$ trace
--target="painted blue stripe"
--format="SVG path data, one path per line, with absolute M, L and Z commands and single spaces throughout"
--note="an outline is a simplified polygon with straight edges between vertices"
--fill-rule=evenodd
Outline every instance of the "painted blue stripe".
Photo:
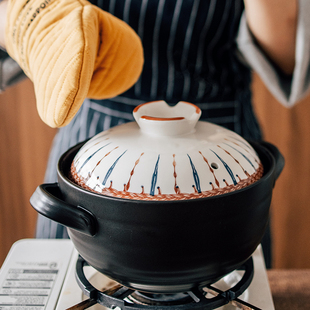
M 223 143 L 228 146 L 229 146 L 233 149 L 237 151 L 239 153 L 249 162 L 251 166 L 255 169 L 254 165 L 253 164 L 249 159 L 247 156 L 246 156 L 241 152 L 232 146 L 226 143 Z
M 154 196 L 155 192 L 155 189 L 157 181 L 158 171 L 158 167 L 160 156 L 159 154 L 157 160 L 157 161 L 155 166 L 152 178 L 150 193 L 150 195 Z
M 116 165 L 119 160 L 127 151 L 127 150 L 123 152 L 115 161 L 112 165 L 107 172 L 107 173 L 102 183 L 102 185 L 105 185 L 108 179 Z
M 103 146 L 96 151 L 86 159 L 79 169 L 77 173 L 79 173 L 81 170 L 94 155 L 102 149 L 111 143 L 111 142 Z
M 199 194 L 200 192 L 201 194 L 201 190 L 199 177 L 196 169 L 189 155 L 187 153 L 188 158 L 189 158 L 193 173 L 194 180 L 196 188 Z
M 222 158 L 212 150 L 210 149 L 219 159 L 223 164 L 230 176 L 235 186 L 237 183 L 237 182 L 231 169 L 230 168 Z
M 231 138 L 242 144 L 247 148 L 249 149 L 250 148 L 248 144 L 248 143 L 245 142 L 244 139 L 240 139 L 240 136 L 238 139 L 238 137 L 234 135 L 235 136 L 229 136 L 229 138 Z

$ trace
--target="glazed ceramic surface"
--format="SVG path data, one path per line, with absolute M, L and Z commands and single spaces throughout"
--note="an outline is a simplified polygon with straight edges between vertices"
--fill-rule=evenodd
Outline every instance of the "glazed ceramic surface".
M 83 145 L 73 160 L 71 168 L 71 177 L 76 183 L 89 190 L 115 197 L 143 200 L 176 200 L 200 198 L 226 193 L 245 187 L 262 177 L 263 169 L 258 156 L 250 144 L 237 134 L 220 126 L 199 120 L 201 113 L 200 109 L 191 103 L 180 102 L 174 107 L 169 106 L 163 100 L 139 105 L 133 112 L 136 121 L 118 126 L 97 135 Z

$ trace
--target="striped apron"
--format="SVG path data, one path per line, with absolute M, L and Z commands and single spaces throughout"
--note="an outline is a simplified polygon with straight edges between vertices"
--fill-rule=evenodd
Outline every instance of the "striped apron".
M 108 100 L 94 100 L 86 99 L 79 111 L 70 124 L 59 130 L 55 137 L 52 148 L 45 177 L 46 182 L 57 182 L 56 166 L 60 155 L 73 145 L 111 127 L 133 120 L 132 111 L 138 105 L 145 102 L 162 99 L 173 105 L 181 100 L 194 103 L 202 110 L 201 120 L 205 120 L 218 124 L 234 131 L 248 139 L 261 139 L 261 134 L 251 106 L 251 71 L 239 59 L 235 40 L 238 30 L 240 19 L 244 8 L 242 0 L 229 1 L 225 0 L 91 0 L 92 3 L 109 12 L 128 23 L 137 33 L 141 38 L 144 48 L 145 65 L 140 78 L 134 86 L 122 95 Z M 36 238 L 68 238 L 67 231 L 62 226 L 39 215 L 36 234 Z

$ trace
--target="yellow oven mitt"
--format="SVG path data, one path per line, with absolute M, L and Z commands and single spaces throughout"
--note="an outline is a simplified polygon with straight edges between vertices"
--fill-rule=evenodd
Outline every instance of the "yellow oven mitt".
M 26 74 L 33 82 L 35 90 L 38 112 L 43 121 L 52 127 L 59 127 L 67 125 L 75 115 L 86 97 L 97 99 L 104 99 L 113 97 L 123 92 L 132 86 L 138 79 L 142 70 L 143 62 L 143 52 L 141 42 L 136 33 L 124 22 L 84 0 L 10 0 L 8 6 L 5 40 L 7 50 L 11 57 L 16 60 Z

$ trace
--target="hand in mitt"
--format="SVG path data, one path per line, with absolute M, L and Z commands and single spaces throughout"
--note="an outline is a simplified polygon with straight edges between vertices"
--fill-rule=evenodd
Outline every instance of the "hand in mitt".
M 132 86 L 138 79 L 142 70 L 143 62 L 143 52 L 140 39 L 132 29 L 124 22 L 84 0 L 10 0 L 8 6 L 5 40 L 7 50 L 11 57 L 16 60 L 29 78 L 33 81 L 35 92 L 38 112 L 43 121 L 52 127 L 59 127 L 67 125 L 75 115 L 86 97 L 97 99 L 104 99 L 113 97 L 123 92 Z

